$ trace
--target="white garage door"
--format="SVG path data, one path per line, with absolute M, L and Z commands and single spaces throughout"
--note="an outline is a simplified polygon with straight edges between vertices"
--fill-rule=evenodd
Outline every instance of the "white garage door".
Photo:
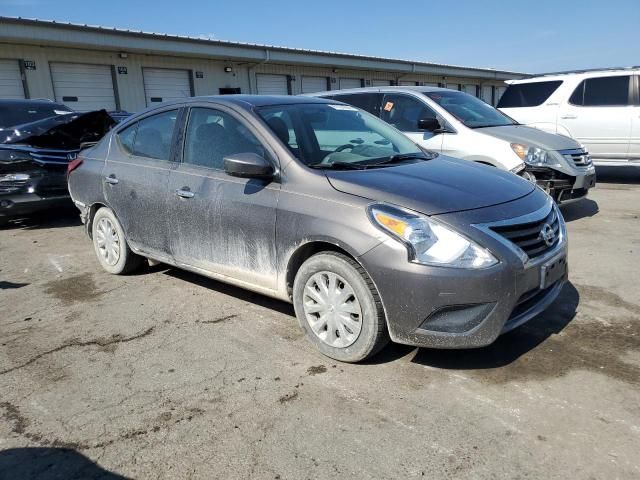
M 391 81 L 389 80 L 372 80 L 371 83 L 372 86 L 389 86 L 391 85 Z
M 417 86 L 418 84 L 418 82 L 412 81 L 399 81 L 399 86 Z
M 116 104 L 111 66 L 105 65 L 79 64 L 67 63 L 51 63 L 50 67 L 56 101 L 62 103 L 75 110 L 82 112 L 102 109 L 111 110 L 116 110 Z
M 5 99 L 20 99 L 24 98 L 24 91 L 21 74 L 18 61 L 14 60 L 0 60 L 0 98 Z
M 495 93 L 496 91 L 495 98 L 495 103 L 497 106 L 497 104 L 501 97 L 504 93 L 506 89 L 506 87 L 502 86 L 498 87 L 496 87 Z
M 361 79 L 347 78 L 340 78 L 339 81 L 339 88 L 342 89 L 360 88 L 362 87 L 362 83 Z
M 256 74 L 257 88 L 258 94 L 265 95 L 288 95 L 287 79 L 287 75 L 258 74 Z
M 447 85 L 446 83 L 446 88 L 451 89 L 457 90 L 459 89 L 459 85 L 458 84 L 448 83 Z
M 426 82 L 425 84 L 424 82 L 424 86 L 435 87 L 439 87 L 439 85 L 438 83 L 430 82 Z
M 190 77 L 190 72 L 187 70 L 147 68 L 143 68 L 144 86 L 147 106 L 149 106 L 166 101 L 184 99 L 192 96 Z
M 464 85 L 464 92 L 473 96 L 476 96 L 477 91 L 476 89 L 476 85 L 472 85 L 468 84 L 466 85 Z
M 322 77 L 302 76 L 302 93 L 311 93 L 325 91 L 327 90 L 327 77 Z

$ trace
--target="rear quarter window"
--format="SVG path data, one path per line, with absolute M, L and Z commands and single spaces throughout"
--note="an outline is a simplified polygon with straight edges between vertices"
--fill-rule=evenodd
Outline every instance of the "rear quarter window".
M 497 105 L 498 108 L 512 108 L 533 107 L 541 105 L 553 94 L 563 82 L 562 81 L 548 81 L 528 83 L 516 84 L 509 85 Z

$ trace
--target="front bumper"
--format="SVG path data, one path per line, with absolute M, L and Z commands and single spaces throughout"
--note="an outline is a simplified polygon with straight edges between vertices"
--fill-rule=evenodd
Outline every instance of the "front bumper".
M 479 230 L 473 238 L 491 249 L 501 263 L 485 270 L 468 270 L 426 266 L 408 262 L 406 247 L 393 240 L 384 242 L 362 256 L 360 260 L 378 288 L 386 313 L 389 332 L 393 341 L 414 346 L 444 348 L 468 348 L 485 346 L 493 342 L 499 335 L 519 326 L 545 310 L 558 295 L 567 278 L 566 267 L 567 246 L 566 231 L 562 224 L 563 235 L 560 241 L 552 250 L 532 261 L 526 259 L 518 249 Z M 541 284 L 542 266 L 561 258 L 565 259 L 564 268 L 550 284 Z M 473 214 L 467 213 L 458 219 L 463 225 Z

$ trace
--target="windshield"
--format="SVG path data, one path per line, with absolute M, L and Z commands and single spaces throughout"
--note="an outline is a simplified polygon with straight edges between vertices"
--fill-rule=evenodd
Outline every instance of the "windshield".
M 45 103 L 41 104 L 37 103 L 18 103 L 13 105 L 0 105 L 0 128 L 7 128 L 25 124 L 51 117 L 64 114 L 74 113 L 65 106 L 52 103 L 51 104 Z
M 452 91 L 442 91 L 426 92 L 425 95 L 429 98 L 434 101 L 467 127 L 472 128 L 478 128 L 498 126 L 513 125 L 517 123 L 515 121 L 479 99 L 463 92 L 451 90 Z
M 257 112 L 275 134 L 301 162 L 308 166 L 316 168 L 358 167 L 362 168 L 402 161 L 409 161 L 429 158 L 413 142 L 381 120 L 352 106 L 337 104 L 290 104 L 258 108 Z

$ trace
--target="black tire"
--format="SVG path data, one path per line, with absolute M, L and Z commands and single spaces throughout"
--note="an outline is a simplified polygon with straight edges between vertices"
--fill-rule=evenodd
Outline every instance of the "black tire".
M 106 207 L 102 207 L 96 212 L 92 221 L 92 238 L 95 252 L 99 262 L 104 270 L 112 274 L 120 275 L 130 273 L 142 266 L 143 258 L 133 253 L 128 245 L 123 229 L 112 210 Z M 102 252 L 99 243 L 100 236 L 98 230 L 103 218 L 113 227 L 112 233 L 118 238 L 119 250 L 119 254 L 115 263 L 110 263 Z
M 305 261 L 296 274 L 293 287 L 293 301 L 296 314 L 302 328 L 309 339 L 325 356 L 344 362 L 359 362 L 373 355 L 382 349 L 389 341 L 382 302 L 376 288 L 371 279 L 360 264 L 349 257 L 340 253 L 330 251 L 316 254 Z M 313 331 L 305 313 L 303 302 L 305 286 L 312 276 L 321 272 L 330 272 L 338 275 L 348 282 L 361 308 L 361 329 L 357 338 L 352 344 L 342 348 L 337 348 L 326 343 Z

